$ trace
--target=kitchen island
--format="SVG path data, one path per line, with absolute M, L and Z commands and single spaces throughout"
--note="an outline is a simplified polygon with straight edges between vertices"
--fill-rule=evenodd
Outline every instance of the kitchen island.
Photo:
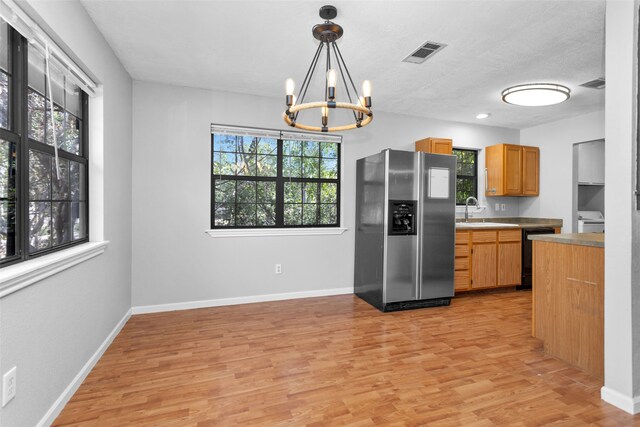
M 530 236 L 529 239 L 534 241 L 533 252 L 533 312 L 532 327 L 533 336 L 543 341 L 545 352 L 582 369 L 594 377 L 603 378 L 604 328 L 604 233 L 571 233 L 569 234 L 541 235 Z

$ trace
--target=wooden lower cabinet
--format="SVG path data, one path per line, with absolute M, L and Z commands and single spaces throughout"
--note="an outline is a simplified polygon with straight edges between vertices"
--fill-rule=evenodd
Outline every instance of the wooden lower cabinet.
M 522 231 L 518 229 L 516 230 L 499 230 L 498 235 L 498 286 L 506 286 L 521 285 L 522 272 L 521 268 L 522 264 Z
M 500 243 L 498 249 L 498 286 L 508 286 L 521 284 L 521 242 L 515 243 Z
M 497 258 L 497 247 L 496 243 L 479 243 L 472 246 L 472 281 L 471 285 L 472 289 L 495 287 L 497 284 L 497 270 L 496 266 Z
M 472 230 L 456 231 L 455 291 L 463 291 L 492 288 L 502 286 L 515 286 L 521 284 L 521 229 L 512 229 L 484 230 Z
M 454 287 L 455 291 L 462 291 L 469 290 L 471 282 L 469 270 L 470 264 L 470 231 L 456 231 L 455 252 L 455 260 Z

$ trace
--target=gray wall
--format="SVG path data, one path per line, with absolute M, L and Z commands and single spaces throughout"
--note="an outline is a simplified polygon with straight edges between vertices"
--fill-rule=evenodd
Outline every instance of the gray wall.
M 521 216 L 538 217 L 550 217 L 563 219 L 563 232 L 571 232 L 573 216 L 573 144 L 576 143 L 604 138 L 605 127 L 604 120 L 604 111 L 600 111 L 575 117 L 522 130 L 520 136 L 522 145 L 540 146 L 540 196 L 533 198 L 522 198 L 520 204 L 520 212 Z
M 23 5 L 41 16 L 43 27 L 50 27 L 104 85 L 102 101 L 103 114 L 95 114 L 90 118 L 93 131 L 103 128 L 104 149 L 91 154 L 103 159 L 104 196 L 92 191 L 92 232 L 104 230 L 104 239 L 111 241 L 104 254 L 21 290 L 0 300 L 0 372 L 4 373 L 17 364 L 17 396 L 0 412 L 0 423 L 4 427 L 36 425 L 131 307 L 131 146 L 132 140 L 131 79 L 79 3 L 67 1 L 50 2 L 34 1 Z M 101 224 L 93 223 L 102 216 Z
M 259 295 L 353 287 L 355 160 L 387 148 L 413 150 L 415 140 L 431 136 L 453 138 L 455 146 L 479 148 L 498 143 L 519 143 L 519 131 L 515 130 L 434 120 L 377 112 L 371 125 L 360 130 L 344 133 L 342 191 L 342 224 L 350 230 L 339 236 L 308 236 L 212 238 L 205 234 L 210 222 L 210 123 L 287 129 L 281 118 L 283 100 L 135 81 L 133 95 L 134 148 L 133 155 L 133 258 L 132 292 L 133 306 L 139 306 Z M 518 211 L 518 199 L 500 198 L 508 207 L 504 214 L 515 215 Z M 282 263 L 283 275 L 274 275 L 274 263 Z M 484 165 L 484 151 L 480 152 L 479 164 Z M 480 188 L 484 188 L 484 175 L 480 174 Z

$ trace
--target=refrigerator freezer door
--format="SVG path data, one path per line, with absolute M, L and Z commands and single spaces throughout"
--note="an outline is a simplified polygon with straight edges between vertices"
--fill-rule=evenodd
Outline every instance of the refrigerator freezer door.
M 355 293 L 363 299 L 378 308 L 383 309 L 384 254 L 384 244 L 386 232 L 386 194 L 386 178 L 385 153 L 381 153 L 356 161 L 356 224 L 355 247 Z
M 418 299 L 425 299 L 452 297 L 454 293 L 455 226 L 456 157 L 421 153 L 421 165 L 420 169 L 421 181 L 420 190 L 422 194 L 420 205 L 420 218 L 418 232 L 420 240 L 420 255 L 421 263 Z
M 389 303 L 416 300 L 418 295 L 417 286 L 418 234 L 392 235 L 388 232 L 385 237 L 387 249 L 385 253 L 387 270 L 385 276 L 384 300 L 385 304 Z M 417 204 L 416 200 L 418 195 L 419 179 L 418 171 L 419 161 L 418 154 L 411 152 L 387 150 L 388 161 L 387 192 L 387 217 L 389 221 L 389 206 L 393 205 L 393 201 L 399 200 Z M 415 224 L 415 233 L 420 234 L 420 224 Z

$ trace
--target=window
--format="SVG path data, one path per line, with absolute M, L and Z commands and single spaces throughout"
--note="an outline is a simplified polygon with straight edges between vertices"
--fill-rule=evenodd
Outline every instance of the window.
M 86 123 L 88 116 L 88 98 L 64 67 L 53 59 L 49 61 L 50 83 L 46 79 L 45 57 L 36 44 L 31 44 L 2 20 L 0 24 L 0 266 L 7 265 L 88 241 L 88 135 Z M 54 129 L 57 148 L 57 163 L 54 142 Z
M 466 149 L 460 149 L 454 148 L 453 152 L 457 157 L 457 177 L 456 200 L 456 205 L 464 205 L 467 198 L 472 196 L 476 198 L 478 197 L 477 186 L 477 161 L 478 153 L 476 150 Z
M 212 128 L 212 207 L 211 228 L 276 228 L 299 227 L 339 227 L 340 138 L 316 136 L 312 134 L 292 134 L 276 132 L 235 134 L 233 129 Z

